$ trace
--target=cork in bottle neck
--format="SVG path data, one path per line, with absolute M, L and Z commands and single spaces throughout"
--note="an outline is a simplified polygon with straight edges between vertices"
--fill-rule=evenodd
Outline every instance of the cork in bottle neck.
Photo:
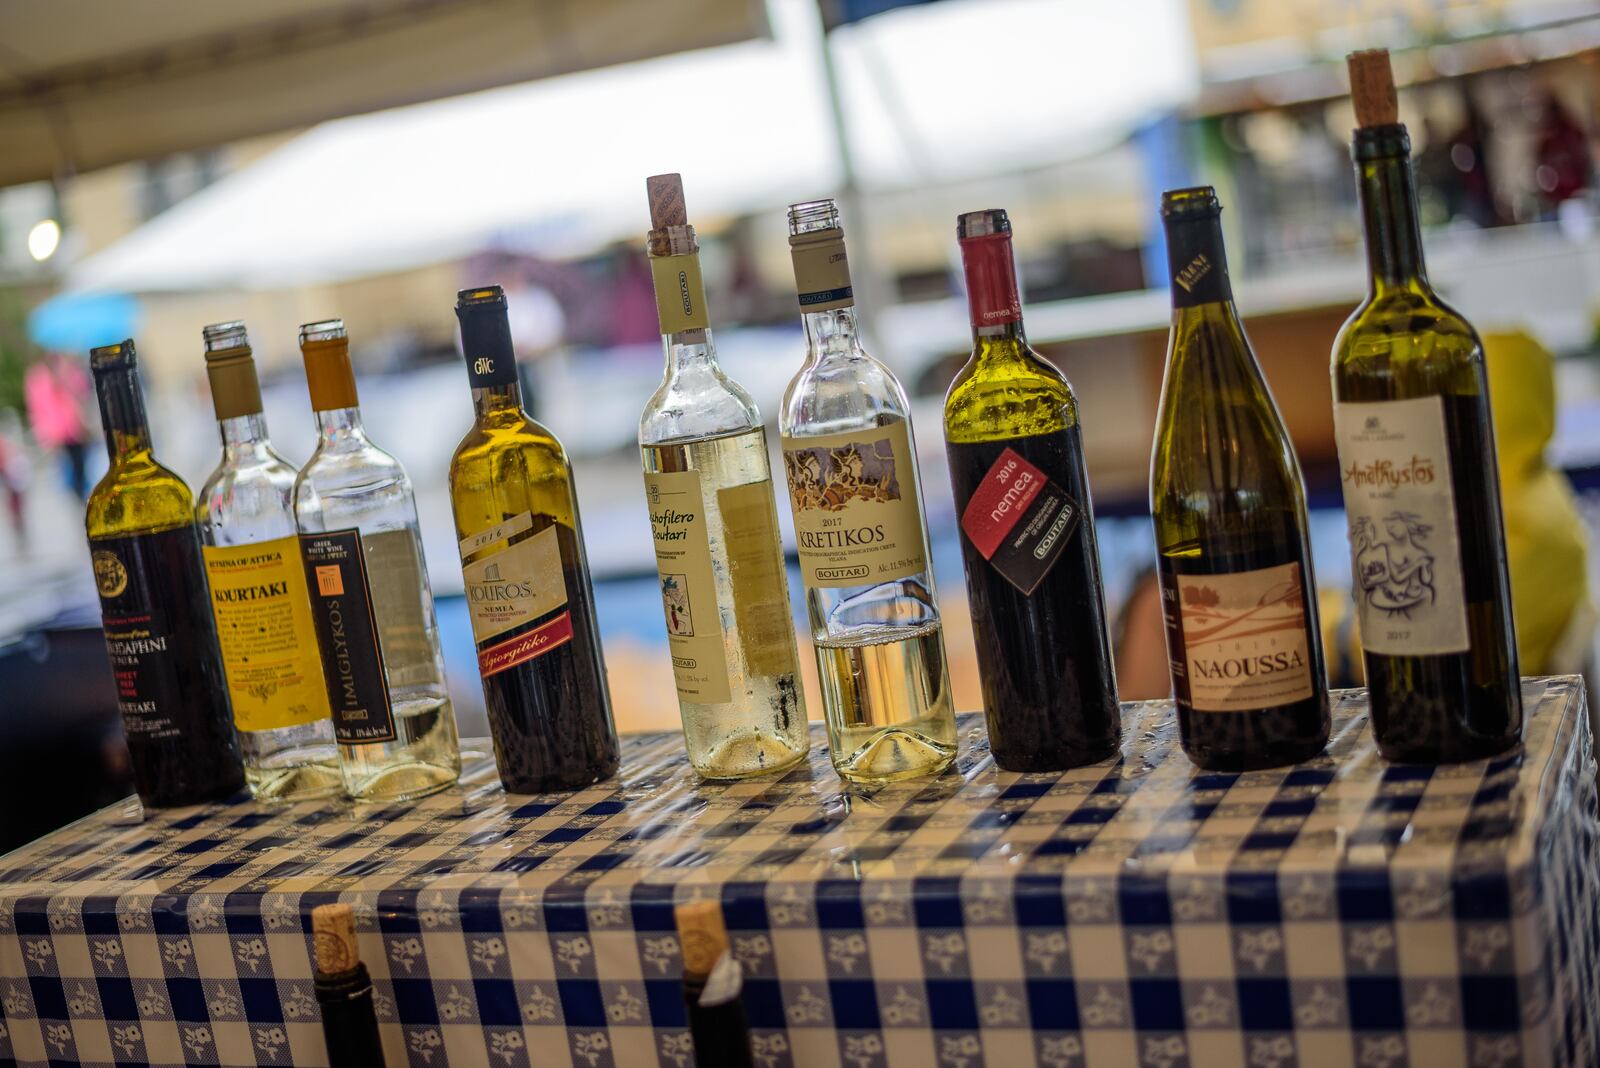
M 353 970 L 360 962 L 352 908 L 349 904 L 337 903 L 316 906 L 312 911 L 313 944 L 317 971 L 326 975 L 333 975 Z
M 312 408 L 319 412 L 358 407 L 359 403 L 353 369 L 349 354 L 347 334 L 342 320 L 334 319 L 302 325 L 299 334 L 299 342 L 305 366 Z
M 728 950 L 728 937 L 720 905 L 716 900 L 704 899 L 677 905 L 674 911 L 682 954 L 684 973 L 687 978 L 703 980 L 710 975 L 717 961 Z
M 203 330 L 206 366 L 216 418 L 220 422 L 261 413 L 263 409 L 258 377 L 244 322 L 233 321 L 205 326 Z

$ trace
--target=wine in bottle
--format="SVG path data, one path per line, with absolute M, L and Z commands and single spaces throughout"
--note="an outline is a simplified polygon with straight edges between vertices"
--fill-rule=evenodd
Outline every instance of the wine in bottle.
M 1163 607 L 1182 745 L 1195 763 L 1206 769 L 1232 771 L 1295 763 L 1318 754 L 1328 740 L 1330 719 L 1302 477 L 1291 442 L 1235 309 L 1224 254 L 1218 200 L 1210 186 L 1168 192 L 1162 197 L 1174 313 L 1152 458 L 1151 499 Z
M 504 788 L 517 794 L 577 790 L 615 773 L 619 753 L 570 463 L 560 442 L 524 410 L 504 293 L 498 285 L 460 291 L 456 307 L 475 411 L 474 423 L 456 449 L 449 471 L 449 487 L 478 662 L 498 768 Z
M 845 246 L 837 205 L 830 199 L 790 205 L 790 243 L 808 350 L 804 365 L 788 386 L 780 415 L 780 432 L 812 638 L 816 653 L 833 766 L 846 780 L 880 782 L 939 772 L 955 758 L 958 742 L 906 393 L 890 370 L 863 350 L 858 335 Z
M 346 791 L 357 800 L 400 800 L 429 794 L 455 783 L 460 771 L 457 731 L 447 687 L 411 485 L 399 462 L 370 442 L 363 427 L 345 328 L 341 319 L 303 325 L 299 338 L 320 439 L 295 484 L 296 514 Z
M 1387 52 L 1356 52 L 1349 61 L 1358 124 L 1352 142 L 1369 264 L 1369 294 L 1340 331 L 1332 353 L 1336 437 L 1351 544 L 1353 580 L 1375 737 L 1388 760 L 1433 763 L 1467 760 L 1501 752 L 1519 741 L 1523 717 L 1496 453 L 1482 343 L 1469 323 L 1438 297 L 1425 274 L 1407 129 L 1400 123 Z
M 675 905 L 674 914 L 683 959 L 683 992 L 697 1068 L 754 1068 L 748 1024 L 742 1001 L 743 972 L 740 963 L 732 952 L 719 902 L 708 898 Z
M 708 322 L 695 233 L 688 222 L 680 177 L 672 173 L 647 179 L 652 221 L 648 244 L 666 360 L 664 379 L 641 412 L 639 442 L 667 631 L 689 760 L 699 774 L 710 779 L 730 779 L 782 770 L 803 761 L 809 746 L 808 726 L 799 684 L 798 658 L 769 461 L 765 426 L 755 402 L 720 369 Z
M 294 514 L 293 492 L 296 470 L 276 452 L 269 441 L 254 360 L 244 323 L 231 321 L 204 328 L 206 368 L 222 441 L 222 458 L 198 494 L 195 511 L 231 703 L 249 787 L 258 801 L 295 801 L 341 793 L 343 789 L 328 700 Z
M 944 426 L 991 751 L 1000 768 L 1023 772 L 1058 771 L 1105 759 L 1118 749 L 1120 717 L 1076 395 L 1063 375 L 1029 346 L 1024 334 L 1009 219 L 1003 210 L 961 214 L 957 223 L 975 350 L 953 380 L 945 401 Z
M 312 911 L 314 966 L 314 991 L 321 1010 L 322 1024 L 330 1068 L 385 1068 L 385 1060 L 376 1017 L 373 983 L 368 970 L 360 958 L 355 932 L 353 910 L 347 903 L 317 905 Z
M 102 614 L 104 635 L 137 791 L 143 803 L 151 808 L 189 805 L 226 797 L 244 787 L 244 773 L 233 721 L 189 489 L 178 476 L 155 461 L 132 339 L 91 350 L 90 358 L 110 460 L 109 471 L 94 488 L 87 503 L 86 528 Z

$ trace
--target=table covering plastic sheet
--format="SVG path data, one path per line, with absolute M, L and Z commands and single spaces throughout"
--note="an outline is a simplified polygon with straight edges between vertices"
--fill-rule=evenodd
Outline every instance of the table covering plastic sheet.
M 1062 774 L 1011 775 L 993 768 L 976 715 L 963 717 L 963 756 L 947 775 L 870 790 L 845 788 L 815 744 L 809 768 L 771 780 L 712 786 L 693 779 L 676 733 L 628 738 L 621 778 L 573 795 L 506 796 L 485 753 L 470 754 L 461 786 L 419 803 L 372 808 L 333 803 L 272 809 L 245 802 L 144 815 L 130 800 L 0 859 L 0 1057 L 23 1064 L 326 1064 L 311 981 L 308 913 L 316 903 L 354 903 L 391 1066 L 690 1066 L 672 902 L 710 894 L 721 899 L 745 983 L 756 1061 L 763 1068 L 1210 1066 L 1592 1066 L 1600 1011 L 1595 777 L 1581 681 L 1526 681 L 1527 732 L 1522 749 L 1495 760 L 1441 768 L 1386 765 L 1375 752 L 1361 692 L 1339 693 L 1328 754 L 1299 767 L 1236 775 L 1198 773 L 1181 752 L 1169 703 L 1129 705 L 1121 759 Z

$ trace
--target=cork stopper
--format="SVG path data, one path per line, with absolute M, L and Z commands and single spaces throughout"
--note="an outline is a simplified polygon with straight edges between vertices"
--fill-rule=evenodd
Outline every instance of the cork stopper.
M 1351 93 L 1358 125 L 1363 128 L 1398 124 L 1399 116 L 1395 85 L 1388 52 L 1385 48 L 1349 53 L 1347 60 Z
M 651 229 L 647 236 L 647 250 L 652 257 L 697 253 L 698 246 L 694 230 L 688 223 L 681 175 L 677 173 L 649 176 L 646 181 L 651 218 Z
M 349 904 L 335 903 L 315 907 L 312 912 L 313 943 L 317 970 L 324 974 L 336 974 L 351 970 L 360 962 L 355 933 L 353 910 Z
M 674 911 L 682 953 L 685 977 L 704 979 L 710 975 L 717 961 L 728 950 L 728 939 L 720 904 L 715 900 L 703 899 L 677 905 Z

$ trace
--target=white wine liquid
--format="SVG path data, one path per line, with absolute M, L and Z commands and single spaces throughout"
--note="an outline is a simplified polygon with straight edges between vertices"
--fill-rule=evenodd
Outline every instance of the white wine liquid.
M 940 624 L 935 621 L 916 628 L 899 629 L 843 639 L 816 641 L 816 654 L 827 716 L 831 758 L 838 773 L 848 781 L 885 782 L 940 772 L 958 752 L 952 703 Z
M 696 441 L 640 448 L 646 473 L 698 472 L 730 700 L 712 705 L 679 696 L 688 757 L 700 776 L 715 779 L 732 779 L 780 770 L 800 762 L 808 750 L 808 730 L 798 682 L 798 653 L 791 615 L 764 431 L 760 428 Z
M 460 761 L 455 721 L 439 654 L 431 603 L 425 600 L 425 582 L 412 530 L 402 529 L 362 535 L 373 614 L 377 623 L 395 729 L 394 740 L 341 746 L 341 759 L 347 792 L 357 800 L 388 801 L 416 798 L 451 785 L 459 777 Z

